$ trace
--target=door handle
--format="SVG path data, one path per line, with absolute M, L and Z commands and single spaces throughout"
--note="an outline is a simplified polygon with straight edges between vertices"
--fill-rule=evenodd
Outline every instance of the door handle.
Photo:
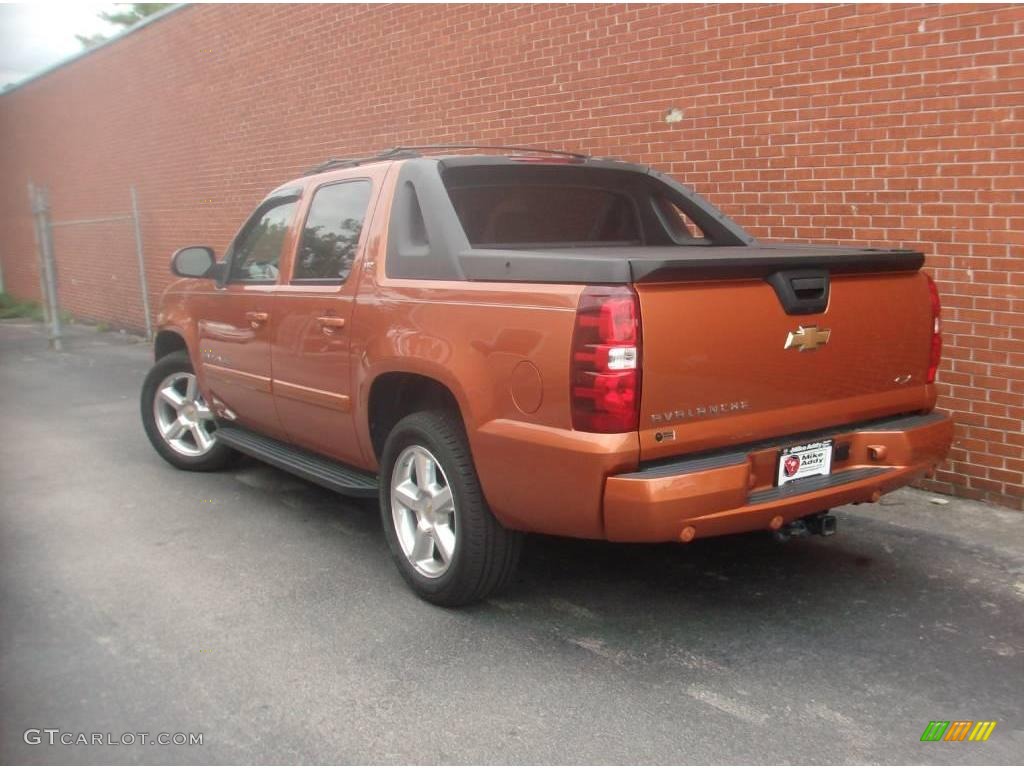
M 257 328 L 269 319 L 269 313 L 260 311 L 250 311 L 245 313 L 245 316 L 252 328 Z
M 346 323 L 345 318 L 334 316 L 322 316 L 317 318 L 319 324 L 323 333 L 327 335 L 333 335 L 344 327 Z

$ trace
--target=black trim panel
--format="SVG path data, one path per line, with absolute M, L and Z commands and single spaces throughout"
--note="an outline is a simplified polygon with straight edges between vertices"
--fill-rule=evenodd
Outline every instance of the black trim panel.
M 633 281 L 638 283 L 739 278 L 765 278 L 776 272 L 788 270 L 823 270 L 832 275 L 887 272 L 918 271 L 924 263 L 924 255 L 919 252 L 904 250 L 884 250 L 849 247 L 755 243 L 748 246 L 714 247 L 676 247 L 672 256 L 660 258 L 638 254 L 629 259 Z
M 781 448 L 821 439 L 843 436 L 862 431 L 903 431 L 919 428 L 949 418 L 941 410 L 925 414 L 906 415 L 842 425 L 822 430 L 792 434 L 731 447 L 725 450 L 641 463 L 639 470 L 616 476 L 631 479 L 654 479 L 746 463 L 749 453 L 775 447 Z
M 917 251 L 841 246 L 759 242 L 701 196 L 670 177 L 642 166 L 594 159 L 564 164 L 525 164 L 515 158 L 495 156 L 416 157 L 402 162 L 391 212 L 385 273 L 396 278 L 575 284 L 618 284 L 727 279 L 762 279 L 784 270 L 817 270 L 835 274 L 917 271 L 924 264 L 924 256 Z M 471 247 L 450 198 L 447 186 L 471 186 L 472 168 L 490 166 L 501 176 L 510 168 L 518 179 L 558 181 L 589 180 L 587 185 L 602 184 L 609 178 L 618 179 L 612 186 L 635 201 L 661 195 L 681 208 L 703 232 L 708 240 L 686 245 L 670 244 L 671 238 L 651 212 L 641 214 L 645 245 L 606 247 L 599 244 L 569 248 L 561 245 L 506 248 Z
M 867 273 L 916 271 L 925 263 L 923 254 L 911 251 L 879 251 L 866 249 L 817 246 L 753 244 L 748 246 L 715 246 L 711 245 L 554 248 L 532 250 L 475 248 L 461 252 L 457 258 L 467 279 L 481 281 L 556 283 L 642 283 L 726 279 L 764 279 L 780 271 L 811 270 L 830 275 Z
M 891 467 L 865 467 L 833 473 L 828 475 L 820 475 L 791 482 L 785 485 L 766 489 L 752 493 L 748 496 L 748 504 L 753 505 L 765 503 L 779 499 L 848 484 L 880 475 L 893 470 Z
M 947 419 L 947 414 L 940 411 L 934 411 L 927 414 L 919 414 L 911 416 L 887 419 L 880 422 L 872 422 L 871 425 L 875 431 L 903 431 L 909 429 L 917 428 L 941 421 Z
M 654 479 L 692 473 L 729 466 L 746 464 L 748 457 L 748 451 L 741 450 L 705 455 L 701 457 L 681 460 L 673 460 L 668 463 L 653 464 L 637 471 L 615 476 L 630 479 Z
M 309 481 L 345 495 L 360 497 L 376 497 L 378 493 L 378 482 L 375 476 L 274 439 L 241 428 L 230 426 L 219 426 L 216 434 L 219 441 L 237 450 Z

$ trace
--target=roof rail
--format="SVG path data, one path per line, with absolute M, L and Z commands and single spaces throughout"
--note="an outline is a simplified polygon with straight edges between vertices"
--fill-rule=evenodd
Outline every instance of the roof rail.
M 456 150 L 466 149 L 497 150 L 561 156 L 582 160 L 590 159 L 589 155 L 567 151 L 518 146 L 459 144 L 437 144 L 429 145 L 398 146 L 371 156 L 351 158 L 330 158 L 322 163 L 307 170 L 303 175 L 308 176 L 339 168 L 353 167 L 372 162 L 420 157 L 420 150 Z
M 519 146 L 462 144 L 437 144 L 433 145 L 416 145 L 395 147 L 392 151 L 405 151 L 463 149 L 501 150 L 508 151 L 546 154 L 576 158 L 582 160 L 590 159 L 590 155 L 568 151 Z
M 397 147 L 372 156 L 349 158 L 330 158 L 322 163 L 309 169 L 303 173 L 303 176 L 313 175 L 319 173 L 338 168 L 354 167 L 371 162 L 420 156 L 417 152 Z

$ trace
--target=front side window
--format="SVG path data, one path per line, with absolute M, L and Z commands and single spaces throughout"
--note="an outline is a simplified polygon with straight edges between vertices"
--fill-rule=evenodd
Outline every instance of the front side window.
M 297 206 L 297 200 L 289 200 L 263 208 L 263 213 L 252 220 L 235 242 L 231 261 L 230 280 L 244 282 L 276 282 L 279 272 L 279 263 L 285 237 L 294 217 Z
M 303 231 L 293 273 L 293 281 L 317 281 L 344 282 L 348 278 L 355 258 L 372 188 L 372 184 L 364 179 L 325 186 L 317 190 L 312 200 Z

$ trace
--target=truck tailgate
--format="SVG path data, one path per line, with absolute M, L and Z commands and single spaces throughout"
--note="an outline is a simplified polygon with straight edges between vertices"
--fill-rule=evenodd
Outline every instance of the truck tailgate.
M 762 276 L 709 279 L 701 275 L 671 282 L 636 282 L 642 321 L 642 379 L 640 420 L 641 460 L 651 460 L 812 431 L 889 415 L 930 409 L 935 403 L 934 386 L 926 383 L 933 320 L 926 277 L 915 268 L 905 271 L 832 273 L 827 306 L 817 314 L 788 314 L 774 288 Z

